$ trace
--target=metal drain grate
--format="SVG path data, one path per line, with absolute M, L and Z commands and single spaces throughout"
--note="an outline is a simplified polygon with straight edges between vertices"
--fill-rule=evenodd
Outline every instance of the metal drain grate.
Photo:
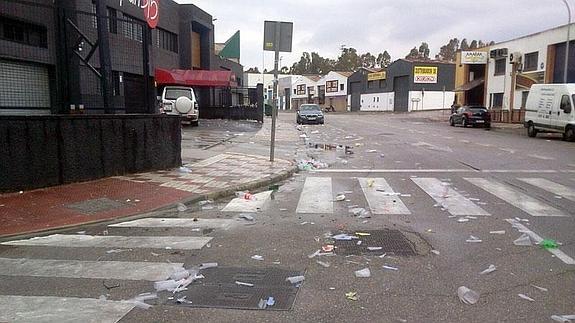
M 358 232 L 368 233 L 368 236 L 359 236 L 358 234 L 359 239 L 347 240 L 339 240 L 335 241 L 335 253 L 339 255 L 379 255 L 383 253 L 393 254 L 401 256 L 413 256 L 417 255 L 415 248 L 412 242 L 407 239 L 401 231 L 388 229 L 384 230 L 364 231 L 349 232 L 350 235 L 354 235 Z M 381 249 L 375 250 L 369 250 L 368 247 L 381 247 Z M 360 245 L 357 245 L 358 241 L 362 241 Z
M 191 307 L 239 309 L 248 309 L 259 310 L 260 299 L 267 299 L 272 296 L 275 300 L 275 304 L 266 308 L 266 310 L 290 310 L 294 303 L 299 289 L 286 281 L 286 277 L 303 275 L 303 272 L 274 268 L 251 268 L 229 267 L 208 268 L 201 272 L 205 278 L 189 286 L 188 290 L 178 294 L 177 298 L 184 297 L 193 303 L 189 304 L 174 304 L 177 305 Z M 255 284 L 253 287 L 235 285 L 236 281 Z
M 96 199 L 92 199 L 67 205 L 66 207 L 72 209 L 78 210 L 84 213 L 89 214 L 101 212 L 115 209 L 127 207 L 128 204 L 123 203 L 112 200 L 108 198 L 100 198 Z

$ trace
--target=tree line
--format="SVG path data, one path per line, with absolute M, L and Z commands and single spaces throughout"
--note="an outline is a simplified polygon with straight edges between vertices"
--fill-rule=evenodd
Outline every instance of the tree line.
M 277 72 L 280 74 L 294 74 L 298 75 L 309 74 L 317 74 L 321 75 L 326 74 L 331 71 L 337 71 L 356 72 L 360 67 L 369 68 L 385 68 L 391 64 L 392 58 L 387 49 L 376 55 L 367 52 L 363 54 L 359 54 L 355 48 L 342 46 L 341 51 L 337 59 L 325 58 L 320 55 L 316 52 L 303 52 L 301 58 L 290 67 L 284 66 Z M 465 38 L 461 40 L 454 38 L 440 48 L 439 52 L 435 55 L 435 59 L 454 63 L 457 50 L 471 50 L 495 44 L 492 42 L 485 42 L 481 40 L 471 40 L 470 42 Z M 410 51 L 405 57 L 407 59 L 430 60 L 430 51 L 428 43 L 422 42 L 419 47 L 415 46 Z M 249 73 L 261 73 L 257 67 L 253 67 L 246 70 Z M 272 73 L 275 71 L 270 71 L 264 70 L 264 73 Z

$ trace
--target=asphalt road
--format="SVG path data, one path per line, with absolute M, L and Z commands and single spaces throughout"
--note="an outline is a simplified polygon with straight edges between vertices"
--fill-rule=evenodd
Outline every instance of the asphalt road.
M 205 206 L 193 205 L 187 211 L 166 210 L 148 216 L 190 219 L 216 219 L 204 227 L 191 229 L 181 225 L 163 228 L 90 226 L 63 233 L 100 236 L 165 237 L 170 241 L 182 237 L 211 237 L 212 241 L 182 250 L 182 245 L 170 244 L 169 248 L 149 248 L 143 245 L 130 247 L 81 247 L 76 243 L 63 246 L 0 246 L 0 258 L 5 259 L 46 259 L 124 262 L 100 276 L 90 266 L 69 268 L 70 264 L 51 265 L 55 268 L 49 272 L 39 263 L 0 263 L 0 295 L 16 295 L 97 298 L 102 295 L 113 301 L 129 299 L 140 293 L 154 291 L 153 279 L 123 277 L 126 271 L 135 272 L 134 263 L 150 263 L 138 274 L 150 276 L 162 272 L 154 264 L 182 263 L 185 268 L 205 262 L 218 262 L 220 267 L 279 268 L 305 272 L 305 280 L 290 311 L 196 308 L 174 306 L 171 293 L 161 292 L 150 309 L 113 308 L 118 302 L 101 304 L 92 315 L 88 307 L 80 304 L 70 310 L 71 321 L 86 320 L 86 316 L 102 315 L 104 307 L 113 314 L 95 317 L 124 322 L 289 322 L 440 322 L 548 322 L 552 315 L 575 313 L 575 144 L 561 141 L 559 136 L 528 138 L 520 132 L 453 127 L 412 115 L 350 114 L 328 114 L 325 126 L 303 126 L 297 131 L 294 114 L 282 113 L 279 119 L 277 158 L 315 159 L 328 163 L 328 168 L 302 172 L 281 184 L 273 199 L 263 198 L 260 211 L 250 213 L 249 208 L 227 211 L 231 197 Z M 332 241 L 328 236 L 343 232 L 352 234 L 381 229 L 400 230 L 415 248 L 416 256 L 373 253 L 367 256 L 332 256 L 308 256 Z M 251 131 L 258 125 L 241 123 L 234 124 L 235 135 L 226 134 L 218 126 L 211 136 L 209 127 L 187 129 L 184 138 L 193 138 L 196 131 L 210 138 L 207 143 L 195 142 L 196 147 L 205 148 L 221 138 L 222 143 L 206 149 L 213 152 L 230 151 L 267 155 L 267 136 Z M 546 250 L 537 245 L 517 246 L 512 242 L 526 232 L 532 242 L 545 237 L 559 242 L 558 248 Z M 475 305 L 462 304 L 456 294 L 459 286 L 465 286 L 481 294 Z M 355 205 L 371 211 L 371 218 L 354 217 L 348 210 Z M 336 149 L 320 149 L 325 144 L 350 146 L 353 154 Z M 355 278 L 354 271 L 369 267 L 371 278 Z M 237 218 L 241 212 L 254 216 L 253 222 Z M 358 301 L 346 299 L 346 292 L 357 292 Z M 487 274 L 479 273 L 493 264 L 497 270 Z M 347 197 L 343 202 L 333 201 L 343 191 Z M 262 255 L 263 261 L 251 259 L 253 255 Z M 472 235 L 482 242 L 467 242 Z M 533 301 L 521 298 L 518 293 L 530 297 Z M 46 308 L 48 303 L 42 303 L 35 308 Z M 61 309 L 67 306 L 60 300 Z M 110 253 L 117 248 L 124 251 Z

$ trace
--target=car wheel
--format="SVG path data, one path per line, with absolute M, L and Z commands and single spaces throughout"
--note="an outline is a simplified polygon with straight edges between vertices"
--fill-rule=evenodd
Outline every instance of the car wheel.
M 455 126 L 455 122 L 454 122 L 453 118 L 450 118 L 449 120 L 450 126 L 454 127 Z
M 564 137 L 566 141 L 570 141 L 571 142 L 575 141 L 575 128 L 571 126 L 567 128 L 564 134 Z
M 462 125 L 464 128 L 468 126 L 468 122 L 466 118 L 463 118 L 462 121 Z
M 529 125 L 527 131 L 529 137 L 536 137 L 538 131 L 533 124 L 534 123 L 529 123 Z

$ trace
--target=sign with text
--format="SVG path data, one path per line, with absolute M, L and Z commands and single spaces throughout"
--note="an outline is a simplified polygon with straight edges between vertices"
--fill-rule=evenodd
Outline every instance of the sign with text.
M 157 26 L 159 18 L 159 0 L 126 0 L 126 2 L 143 9 L 144 17 L 148 24 L 150 28 L 154 29 Z M 124 5 L 124 0 L 119 0 L 120 7 Z
M 428 66 L 414 66 L 414 83 L 437 83 L 437 81 L 438 67 Z
M 386 71 L 382 71 L 378 72 L 370 73 L 368 75 L 368 81 L 383 80 L 387 79 L 386 78 Z
M 280 52 L 291 52 L 292 50 L 293 22 L 264 21 L 264 45 L 263 47 L 264 51 L 276 51 L 276 41 L 279 45 L 277 50 Z M 276 25 L 279 24 L 279 39 L 276 40 Z
M 487 52 L 479 51 L 462 51 L 461 54 L 461 64 L 487 64 L 488 60 L 488 54 Z

